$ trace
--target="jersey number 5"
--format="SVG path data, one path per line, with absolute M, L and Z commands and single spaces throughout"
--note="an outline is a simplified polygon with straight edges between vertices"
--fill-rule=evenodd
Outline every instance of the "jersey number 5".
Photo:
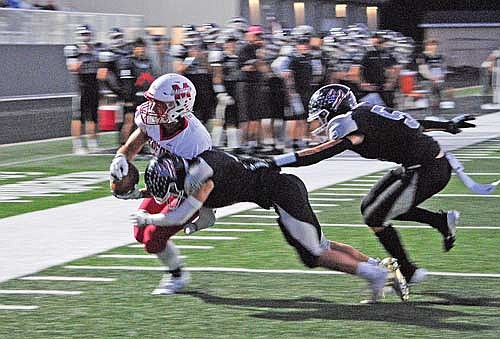
M 408 114 L 400 111 L 393 110 L 389 111 L 385 107 L 378 105 L 376 105 L 371 108 L 371 112 L 378 114 L 386 118 L 399 121 L 404 119 L 403 123 L 410 128 L 415 129 L 419 128 L 420 127 L 420 123 Z

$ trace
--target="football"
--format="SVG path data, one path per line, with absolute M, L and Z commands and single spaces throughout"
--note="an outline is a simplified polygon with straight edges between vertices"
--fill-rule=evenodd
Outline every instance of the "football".
M 110 188 L 113 193 L 119 195 L 124 194 L 134 189 L 134 187 L 139 181 L 139 171 L 132 163 L 128 162 L 128 166 L 129 166 L 127 175 L 123 177 L 120 181 L 114 181 L 110 178 Z

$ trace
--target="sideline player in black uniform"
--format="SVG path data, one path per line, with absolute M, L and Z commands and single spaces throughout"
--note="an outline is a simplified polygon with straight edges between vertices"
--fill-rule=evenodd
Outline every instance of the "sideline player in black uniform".
M 309 121 L 320 119 L 321 126 L 313 132 L 318 133 L 328 130 L 329 141 L 312 148 L 275 157 L 274 161 L 279 167 L 289 166 L 294 167 L 311 165 L 349 149 L 366 158 L 383 160 L 397 163 L 402 165 L 390 171 L 379 181 L 363 199 L 361 209 L 365 222 L 374 232 L 385 249 L 400 263 L 401 271 L 409 283 L 421 282 L 426 277 L 426 270 L 417 268 L 411 261 L 405 251 L 396 230 L 387 221 L 392 219 L 425 223 L 437 229 L 444 237 L 444 250 L 448 251 L 453 247 L 459 214 L 455 211 L 443 212 L 433 212 L 417 206 L 440 191 L 447 185 L 451 174 L 451 167 L 440 146 L 432 137 L 422 133 L 425 131 L 438 130 L 456 134 L 463 128 L 476 126 L 467 122 L 474 118 L 467 116 L 445 122 L 441 121 L 415 120 L 408 114 L 385 107 L 363 103 L 358 104 L 350 89 L 344 85 L 335 84 L 325 86 L 314 93 L 309 104 Z
M 209 149 L 192 160 L 187 160 L 169 153 L 150 161 L 145 173 L 145 180 L 148 191 L 158 200 L 162 201 L 172 196 L 178 197 L 183 201 L 178 208 L 167 214 L 150 214 L 140 211 L 132 215 L 133 224 L 140 226 L 152 224 L 159 226 L 171 226 L 184 224 L 202 207 L 215 208 L 227 206 L 240 202 L 253 202 L 266 209 L 273 207 L 279 216 L 278 223 L 288 243 L 296 249 L 303 263 L 309 268 L 322 267 L 357 275 L 369 281 L 372 294 L 372 302 L 381 297 L 383 287 L 389 275 L 389 271 L 376 260 L 368 257 L 349 245 L 326 239 L 319 223 L 309 203 L 306 187 L 300 179 L 293 175 L 279 173 L 279 169 L 266 160 L 254 159 L 241 159 L 228 153 Z M 405 279 L 399 280 L 391 277 L 393 285 L 400 290 L 400 283 L 406 284 Z

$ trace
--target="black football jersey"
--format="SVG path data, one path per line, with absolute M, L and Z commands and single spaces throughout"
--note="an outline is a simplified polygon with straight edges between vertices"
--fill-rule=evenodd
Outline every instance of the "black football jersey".
M 212 208 L 217 208 L 226 206 L 241 202 L 253 202 L 264 208 L 268 208 L 271 206 L 270 193 L 271 183 L 274 175 L 279 175 L 279 171 L 269 168 L 268 164 L 260 159 L 250 158 L 240 158 L 225 152 L 214 150 L 207 150 L 197 157 L 204 159 L 213 170 L 214 174 L 212 178 L 215 187 L 204 204 L 205 207 Z
M 406 113 L 398 111 L 382 106 L 363 103 L 352 110 L 352 118 L 356 123 L 358 127 L 358 131 L 364 135 L 364 140 L 361 144 L 353 146 L 351 149 L 365 158 L 385 160 L 408 166 L 426 163 L 431 161 L 440 153 L 440 146 L 433 138 L 423 133 L 423 129 L 418 121 Z

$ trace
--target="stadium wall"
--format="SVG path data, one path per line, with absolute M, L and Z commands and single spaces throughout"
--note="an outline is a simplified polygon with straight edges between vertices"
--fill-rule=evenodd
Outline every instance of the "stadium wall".
M 84 1 L 78 0 L 60 0 L 61 5 L 76 11 L 83 12 L 118 13 L 144 15 L 146 26 L 172 26 L 186 24 L 200 24 L 211 22 L 223 25 L 229 18 L 239 15 L 240 11 L 240 0 L 185 0 L 181 1 L 173 0 L 146 0 L 142 1 L 132 0 L 122 0 L 118 2 L 114 1 L 88 0 Z
M 75 85 L 70 74 L 66 69 L 62 45 L 0 45 L 0 93 L 0 144 L 65 136 L 70 135 L 71 101 L 70 94 L 75 92 Z

